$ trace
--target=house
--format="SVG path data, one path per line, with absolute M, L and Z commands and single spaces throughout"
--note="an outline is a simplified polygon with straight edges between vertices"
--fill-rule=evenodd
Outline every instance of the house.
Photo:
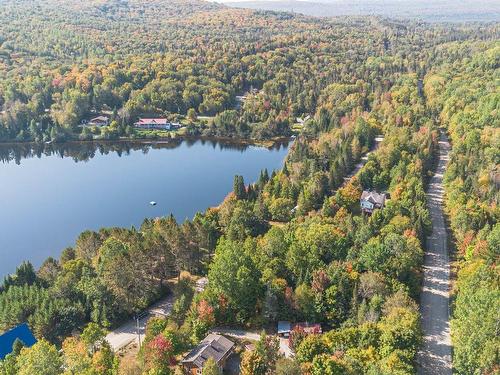
M 28 325 L 24 323 L 6 332 L 0 336 L 0 360 L 4 360 L 6 356 L 12 352 L 14 343 L 17 339 L 21 341 L 25 347 L 30 347 L 34 345 L 37 341 L 31 331 Z
M 291 330 L 291 323 L 287 321 L 279 321 L 278 324 L 278 336 L 286 338 L 288 338 L 290 334 Z
M 201 375 L 205 363 L 209 358 L 213 358 L 221 370 L 224 368 L 226 361 L 233 351 L 235 346 L 233 342 L 221 335 L 211 333 L 204 339 L 181 361 L 184 368 L 189 374 L 196 375 Z
M 360 203 L 361 208 L 362 212 L 371 214 L 375 209 L 380 209 L 384 207 L 386 199 L 386 194 L 375 192 L 377 191 L 363 191 L 361 196 Z
M 109 118 L 105 116 L 97 116 L 99 117 L 92 118 L 88 123 L 89 126 L 96 126 L 101 127 L 110 125 L 109 124 Z
M 312 116 L 308 115 L 306 117 L 302 119 L 303 118 L 297 117 L 296 119 L 296 123 L 301 124 L 299 125 L 304 125 L 311 117 Z
M 301 322 L 302 323 L 297 323 L 293 325 L 293 330 L 298 330 L 302 331 L 307 334 L 321 334 L 322 332 L 322 328 L 320 324 L 319 323 L 315 323 Z
M 154 129 L 169 130 L 172 128 L 172 124 L 165 118 L 140 118 L 139 121 L 134 124 L 135 128 L 148 129 Z

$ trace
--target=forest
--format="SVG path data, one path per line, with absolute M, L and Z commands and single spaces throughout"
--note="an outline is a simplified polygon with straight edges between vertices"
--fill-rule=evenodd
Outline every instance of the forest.
M 424 38 L 426 25 L 417 23 L 405 25 L 374 18 L 321 20 L 283 13 L 231 9 L 211 3 L 191 1 L 95 1 L 79 2 L 74 0 L 28 1 L 6 0 L 0 13 L 0 141 L 60 142 L 66 140 L 110 139 L 141 137 L 131 125 L 141 116 L 165 116 L 173 120 L 185 119 L 188 134 L 260 139 L 290 135 L 297 116 L 313 115 L 324 86 L 340 82 L 351 84 L 368 79 L 370 75 L 378 75 L 376 86 L 384 86 L 382 70 L 399 70 L 413 52 L 409 45 L 423 47 L 430 42 Z M 472 33 L 482 38 L 487 30 L 434 27 L 430 32 L 434 34 L 429 46 L 450 39 L 461 39 Z M 82 122 L 105 112 L 111 121 L 110 126 L 98 128 L 80 126 Z M 247 94 L 243 105 L 237 102 L 236 95 Z M 310 74 L 310 70 L 320 72 L 320 78 Z M 412 70 L 421 71 L 426 68 L 413 66 Z M 417 38 L 410 41 L 409 34 Z
M 289 135 L 297 117 L 311 116 L 302 126 L 281 171 L 263 171 L 255 183 L 236 175 L 232 192 L 218 207 L 201 212 L 180 224 L 171 216 L 145 220 L 140 228 L 109 228 L 81 233 L 73 246 L 63 250 L 59 259 L 48 258 L 38 270 L 24 262 L 0 286 L 0 332 L 27 320 L 40 342 L 30 349 L 19 347 L 0 364 L 0 374 L 179 374 L 178 359 L 216 325 L 261 328 L 281 320 L 318 322 L 324 327 L 324 334 L 292 336 L 294 359 L 279 358 L 274 340 L 263 336 L 254 351 L 243 354 L 241 374 L 415 374 L 415 357 L 422 340 L 418 307 L 425 239 L 432 226 L 424 192 L 434 167 L 439 132 L 449 132 L 453 149 L 446 177 L 446 205 L 454 238 L 457 278 L 455 282 L 452 329 L 457 374 L 489 374 L 499 370 L 498 306 L 500 302 L 498 262 L 500 243 L 498 220 L 500 142 L 498 78 L 500 55 L 497 24 L 445 25 L 367 17 L 319 19 L 286 13 L 229 9 L 216 4 L 193 1 L 6 1 L 0 12 L 1 49 L 0 140 L 41 141 L 69 139 L 77 133 L 79 121 L 91 111 L 111 110 L 116 118 L 110 128 L 117 137 L 130 132 L 130 121 L 144 113 L 180 116 L 191 114 L 214 117 L 209 123 L 194 128 L 203 135 L 264 138 Z M 176 297 L 170 318 L 150 320 L 136 364 L 120 362 L 103 339 L 106 330 L 115 327 L 169 292 Z M 362 190 L 378 190 L 390 197 L 385 207 L 368 216 L 360 211 L 359 202 Z M 361 157 L 373 148 L 376 135 L 384 139 L 354 178 L 344 181 Z M 208 286 L 202 293 L 195 293 L 192 276 L 208 276 Z M 241 108 L 234 107 L 237 94 L 250 92 Z M 47 363 L 42 373 L 37 370 L 36 361 Z

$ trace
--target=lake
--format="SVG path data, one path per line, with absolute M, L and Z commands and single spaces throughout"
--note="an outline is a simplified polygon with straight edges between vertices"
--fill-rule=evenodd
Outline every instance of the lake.
M 77 143 L 58 145 L 28 145 L 0 146 L 0 278 L 13 271 L 24 260 L 30 260 L 37 268 L 49 255 L 57 258 L 65 247 L 72 246 L 78 235 L 86 229 L 96 230 L 103 227 L 118 226 L 122 227 L 139 226 L 145 218 L 163 216 L 171 213 L 180 221 L 193 217 L 196 212 L 219 204 L 232 189 L 233 178 L 235 174 L 243 175 L 246 183 L 256 181 L 262 169 L 266 168 L 270 171 L 281 167 L 288 150 L 288 143 L 278 144 L 271 148 L 252 146 L 242 146 L 212 141 L 196 141 L 184 140 L 165 143 Z M 157 201 L 157 206 L 150 206 L 150 201 Z

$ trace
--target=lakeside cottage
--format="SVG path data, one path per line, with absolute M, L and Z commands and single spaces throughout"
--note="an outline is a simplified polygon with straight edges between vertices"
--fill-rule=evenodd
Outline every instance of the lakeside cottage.
M 362 212 L 370 214 L 376 209 L 380 209 L 384 207 L 386 199 L 386 194 L 382 193 L 379 193 L 375 191 L 363 191 L 362 196 L 361 194 L 360 204 Z
M 171 122 L 164 118 L 140 118 L 138 122 L 134 123 L 135 128 L 147 129 L 170 130 L 178 129 L 181 127 L 180 123 Z
M 92 118 L 88 123 L 89 126 L 94 126 L 101 127 L 108 126 L 109 124 L 109 118 L 106 116 L 97 116 L 99 117 Z
M 232 341 L 221 335 L 211 333 L 204 339 L 190 352 L 186 356 L 182 361 L 182 365 L 187 372 L 192 375 L 201 375 L 205 363 L 209 358 L 213 358 L 222 372 L 228 358 L 233 352 L 235 345 Z
M 149 129 L 153 129 L 170 130 L 171 128 L 171 123 L 165 118 L 140 118 L 139 121 L 134 124 L 135 128 Z

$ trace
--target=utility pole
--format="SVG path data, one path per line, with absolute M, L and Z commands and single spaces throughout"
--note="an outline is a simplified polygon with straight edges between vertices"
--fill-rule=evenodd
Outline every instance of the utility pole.
M 141 343 L 140 324 L 140 320 L 144 319 L 148 314 L 148 312 L 144 311 L 139 313 L 138 312 L 135 316 L 136 326 L 136 332 L 138 336 L 139 348 L 141 347 Z

